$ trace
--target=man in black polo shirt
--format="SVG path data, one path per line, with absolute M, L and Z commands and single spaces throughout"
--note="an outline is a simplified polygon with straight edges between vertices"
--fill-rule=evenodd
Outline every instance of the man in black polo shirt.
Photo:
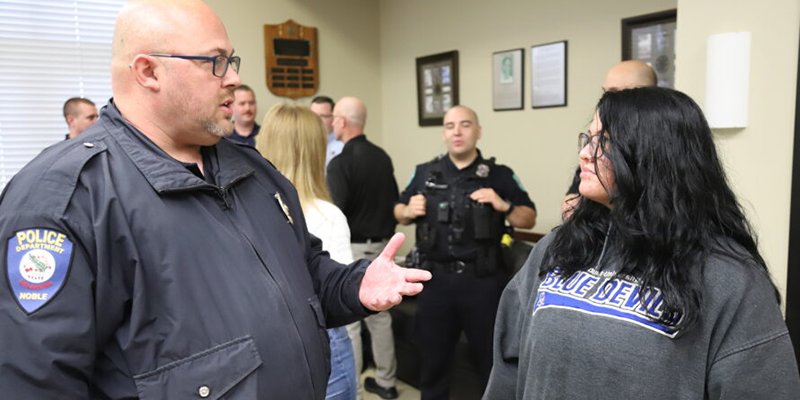
M 495 163 L 494 158 L 484 159 L 476 146 L 482 132 L 476 113 L 465 106 L 455 106 L 445 114 L 443 137 L 448 153 L 429 162 L 418 165 L 410 183 L 401 195 L 393 213 L 401 225 L 416 224 L 416 245 L 420 253 L 421 267 L 433 272 L 433 278 L 426 284 L 425 292 L 418 296 L 414 335 L 422 360 L 420 387 L 422 400 L 449 398 L 449 369 L 456 345 L 463 329 L 485 388 L 492 366 L 492 332 L 500 297 L 507 281 L 500 250 L 505 221 L 515 228 L 531 229 L 534 225 L 536 217 L 535 207 L 513 171 L 506 166 Z
M 396 222 L 393 216 L 393 206 L 399 196 L 391 159 L 381 148 L 368 141 L 364 133 L 367 114 L 365 105 L 358 98 L 346 97 L 337 102 L 333 112 L 333 128 L 336 139 L 345 143 L 341 153 L 329 162 L 327 178 L 331 196 L 336 206 L 340 208 L 347 218 L 351 233 L 351 245 L 355 259 L 374 259 L 379 254 L 394 232 Z M 372 350 L 376 365 L 376 379 L 368 378 L 364 383 L 365 389 L 386 399 L 398 398 L 395 387 L 396 373 L 396 362 L 394 350 L 394 340 L 391 328 L 391 315 L 387 312 L 381 312 L 364 319 L 372 339 Z M 360 321 L 347 326 L 354 348 L 357 372 L 361 372 L 363 361 Z M 361 396 L 361 386 L 359 378 L 359 399 Z

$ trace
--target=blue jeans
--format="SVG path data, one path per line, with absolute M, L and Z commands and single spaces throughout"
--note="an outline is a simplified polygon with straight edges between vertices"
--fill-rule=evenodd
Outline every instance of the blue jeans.
M 330 338 L 331 358 L 331 373 L 328 381 L 328 385 L 325 400 L 352 400 L 356 399 L 356 375 L 352 344 L 344 327 L 340 327 L 327 330 Z

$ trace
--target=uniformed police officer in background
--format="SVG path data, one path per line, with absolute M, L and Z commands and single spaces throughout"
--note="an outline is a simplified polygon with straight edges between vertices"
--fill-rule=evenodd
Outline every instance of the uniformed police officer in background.
M 402 224 L 416 223 L 416 241 L 422 268 L 432 271 L 433 277 L 418 298 L 415 328 L 415 336 L 422 358 L 420 387 L 423 400 L 449 398 L 449 366 L 462 329 L 466 335 L 485 387 L 492 367 L 492 334 L 499 298 L 508 279 L 499 252 L 506 219 L 512 227 L 527 229 L 534 227 L 536 216 L 535 206 L 511 169 L 495 163 L 494 158 L 484 159 L 476 145 L 482 133 L 476 113 L 465 106 L 455 106 L 445 114 L 443 137 L 448 153 L 424 164 L 418 165 L 410 183 L 400 197 L 394 211 L 396 219 Z
M 198 0 L 143 0 L 129 2 L 117 17 L 112 48 L 112 87 L 114 95 L 95 124 L 78 138 L 49 147 L 12 179 L 0 200 L 0 248 L 4 281 L 0 286 L 0 397 L 7 399 L 186 399 L 195 398 L 268 399 L 324 399 L 330 366 L 327 327 L 340 326 L 399 303 L 402 295 L 419 293 L 429 272 L 399 268 L 391 261 L 403 238 L 396 235 L 375 262 L 359 261 L 348 267 L 332 261 L 321 249 L 321 241 L 309 235 L 296 191 L 254 148 L 220 139 L 232 132 L 233 89 L 240 84 L 239 63 L 222 22 L 210 8 Z

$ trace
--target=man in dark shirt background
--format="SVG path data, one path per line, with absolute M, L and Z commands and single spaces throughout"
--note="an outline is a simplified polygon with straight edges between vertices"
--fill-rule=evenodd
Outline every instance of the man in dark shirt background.
M 328 167 L 327 178 L 332 200 L 340 208 L 347 218 L 351 233 L 351 245 L 354 257 L 372 260 L 379 254 L 394 232 L 396 224 L 393 214 L 393 206 L 399 196 L 391 160 L 387 153 L 379 147 L 368 141 L 364 133 L 367 114 L 365 105 L 358 98 L 344 97 L 337 102 L 333 112 L 333 128 L 336 139 L 345 143 L 342 153 L 331 160 Z M 367 378 L 363 387 L 368 391 L 387 399 L 397 398 L 395 386 L 396 376 L 396 362 L 394 350 L 394 340 L 391 328 L 391 315 L 387 312 L 381 312 L 364 319 L 371 335 L 373 356 L 376 364 L 376 378 Z M 361 373 L 363 361 L 360 321 L 347 326 L 354 348 L 357 372 Z M 359 397 L 361 397 L 361 384 L 359 378 Z
M 257 114 L 257 105 L 254 91 L 248 85 L 240 85 L 234 91 L 234 102 L 231 108 L 233 112 L 234 124 L 234 130 L 227 138 L 233 141 L 255 147 L 255 136 L 259 133 L 260 127 L 255 121 Z

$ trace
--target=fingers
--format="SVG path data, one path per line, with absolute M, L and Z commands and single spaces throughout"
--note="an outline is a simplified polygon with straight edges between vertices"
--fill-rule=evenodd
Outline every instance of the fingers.
M 478 202 L 483 203 L 491 202 L 492 198 L 491 194 L 494 192 L 490 189 L 484 188 L 474 191 L 470 196 L 471 199 Z
M 373 311 L 384 311 L 389 309 L 400 303 L 402 301 L 402 297 L 400 293 L 394 293 L 383 299 L 375 299 L 368 304 L 364 304 L 365 307 Z
M 424 196 L 420 194 L 413 196 L 409 204 L 411 208 L 411 212 L 415 218 L 416 217 L 425 214 L 426 200 Z
M 402 245 L 405 239 L 405 235 L 400 232 L 395 233 L 381 253 L 379 257 L 386 257 L 393 262 L 395 255 Z
M 418 269 L 402 268 L 404 276 L 406 282 L 414 282 L 427 281 L 431 279 L 433 275 L 429 271 Z
M 426 203 L 424 195 L 420 194 L 411 197 L 407 206 L 403 209 L 403 213 L 405 217 L 413 220 L 414 219 L 422 215 L 425 215 L 425 205 Z
M 424 287 L 422 283 L 414 283 L 408 282 L 402 285 L 399 294 L 405 296 L 413 296 L 421 292 Z
M 364 304 L 365 307 L 373 311 L 383 311 L 387 309 L 383 307 L 381 303 L 377 300 L 373 300 L 367 304 Z

